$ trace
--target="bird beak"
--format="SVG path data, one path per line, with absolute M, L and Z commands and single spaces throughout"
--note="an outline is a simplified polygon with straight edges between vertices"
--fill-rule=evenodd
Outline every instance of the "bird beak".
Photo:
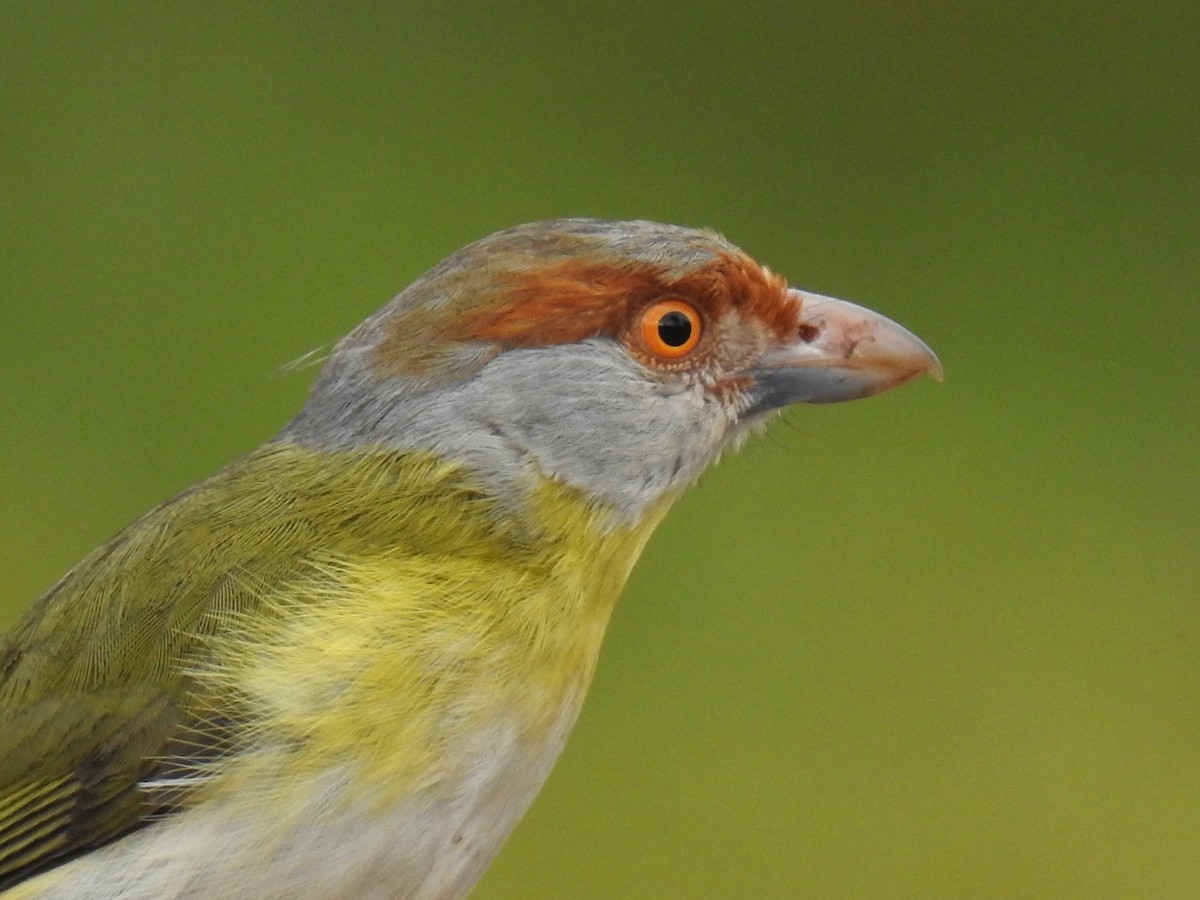
M 751 372 L 756 384 L 750 390 L 751 404 L 744 418 L 795 403 L 822 403 L 839 402 L 874 395 L 904 384 L 925 372 L 939 382 L 944 374 L 938 358 L 926 344 L 902 326 L 866 308 L 848 302 L 790 288 L 789 295 L 801 305 L 800 324 L 796 341 L 767 350 Z

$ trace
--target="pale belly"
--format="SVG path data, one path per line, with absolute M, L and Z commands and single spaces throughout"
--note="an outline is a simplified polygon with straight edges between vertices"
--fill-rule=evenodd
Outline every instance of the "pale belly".
M 579 708 L 573 697 L 549 733 L 534 746 L 518 738 L 518 729 L 498 724 L 476 733 L 460 750 L 457 781 L 427 786 L 391 805 L 382 806 L 344 769 L 289 784 L 283 795 L 213 800 L 162 821 L 16 887 L 5 899 L 110 900 L 117 898 L 262 898 L 452 898 L 464 896 L 477 882 L 535 796 L 560 753 Z

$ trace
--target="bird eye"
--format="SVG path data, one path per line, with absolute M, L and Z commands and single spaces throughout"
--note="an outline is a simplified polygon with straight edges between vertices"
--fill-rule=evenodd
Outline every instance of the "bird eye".
M 701 336 L 701 325 L 699 313 L 692 305 L 679 300 L 662 300 L 653 304 L 642 313 L 640 321 L 641 336 L 646 347 L 657 356 L 674 359 L 684 356 L 696 346 Z

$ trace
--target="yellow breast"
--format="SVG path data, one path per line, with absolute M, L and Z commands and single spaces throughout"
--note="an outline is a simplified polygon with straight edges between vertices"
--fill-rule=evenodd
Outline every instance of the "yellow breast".
M 469 891 L 536 794 L 562 748 L 592 675 L 608 618 L 632 566 L 665 508 L 633 526 L 614 526 L 609 512 L 548 478 L 532 487 L 527 515 L 498 517 L 485 501 L 463 510 L 470 489 L 457 492 L 455 508 L 444 508 L 446 492 L 430 491 L 434 507 L 415 512 L 403 480 L 414 472 L 459 483 L 463 475 L 431 460 L 364 458 L 363 478 L 392 488 L 374 497 L 376 503 L 399 502 L 396 494 L 408 494 L 408 509 L 373 509 L 375 519 L 395 519 L 395 540 L 337 543 L 271 587 L 250 612 L 215 606 L 198 628 L 209 636 L 190 670 L 192 715 L 200 723 L 231 715 L 249 726 L 233 752 L 148 785 L 151 790 L 185 791 L 193 798 L 184 811 L 30 884 L 57 884 L 52 896 L 153 896 L 168 885 L 191 884 L 189 896 L 380 896 L 453 897 Z M 433 539 L 421 539 L 420 520 L 439 519 Z M 239 589 L 251 592 L 255 573 L 248 568 Z

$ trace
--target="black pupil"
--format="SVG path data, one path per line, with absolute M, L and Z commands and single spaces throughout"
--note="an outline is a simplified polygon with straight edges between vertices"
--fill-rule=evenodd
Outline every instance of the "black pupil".
M 688 316 L 679 311 L 670 311 L 663 315 L 658 322 L 658 335 L 666 345 L 673 347 L 680 347 L 688 341 L 692 333 L 692 323 Z

